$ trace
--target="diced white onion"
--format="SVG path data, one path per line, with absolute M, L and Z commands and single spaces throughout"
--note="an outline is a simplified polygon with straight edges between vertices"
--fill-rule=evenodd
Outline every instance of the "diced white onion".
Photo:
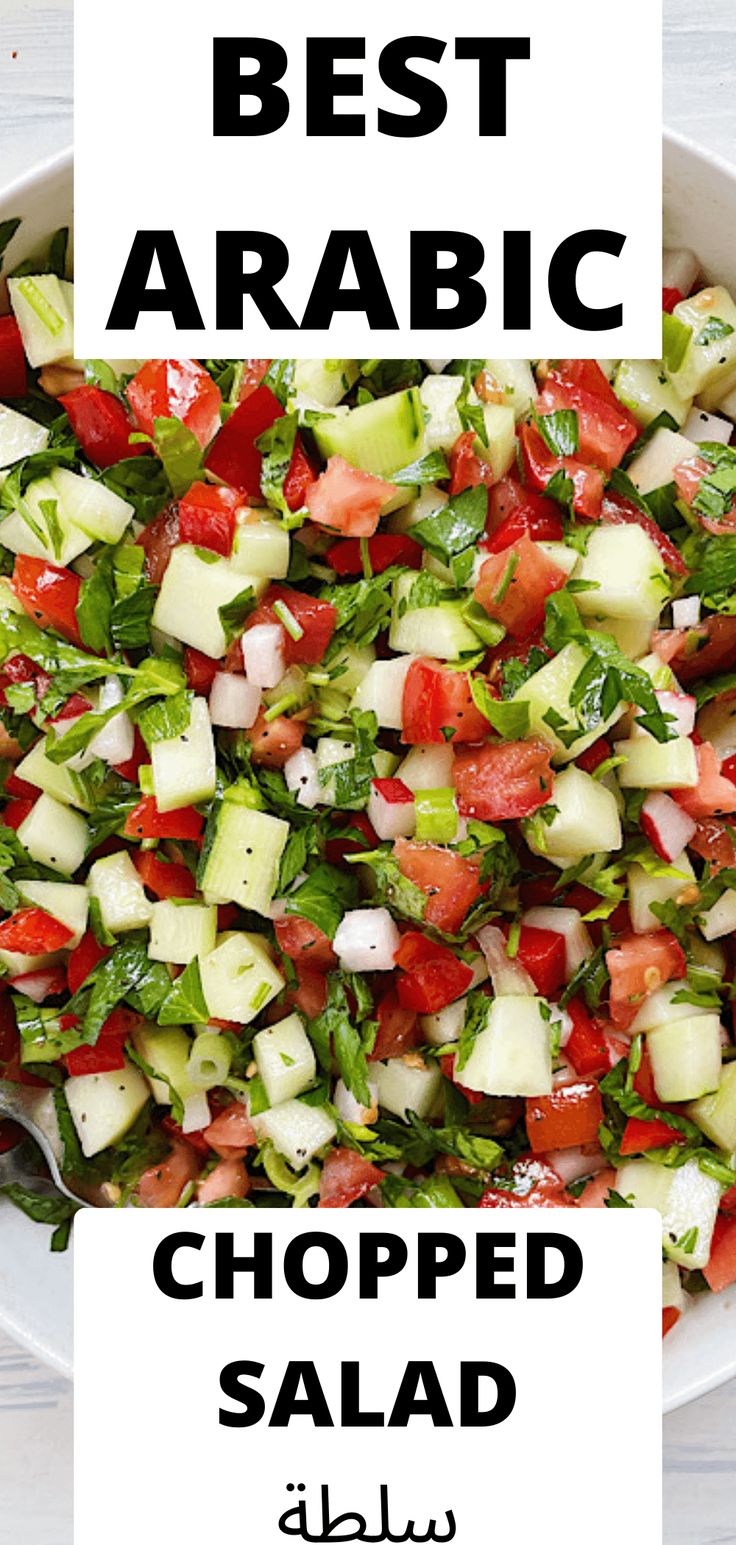
M 701 605 L 699 597 L 694 595 L 677 599 L 672 604 L 672 610 L 673 624 L 675 628 L 689 627 L 696 626 L 700 620 L 700 611 Z
M 685 437 L 697 444 L 706 442 L 719 443 L 729 445 L 733 431 L 733 425 L 728 419 L 706 412 L 703 408 L 694 407 L 691 412 L 682 431 Z
M 550 1152 L 545 1156 L 547 1161 L 554 1169 L 564 1185 L 569 1185 L 580 1179 L 596 1174 L 605 1167 L 608 1161 L 602 1152 L 593 1153 L 587 1152 L 582 1148 L 578 1147 Z
M 378 1115 L 377 1088 L 376 1082 L 368 1079 L 368 1087 L 371 1097 L 372 1104 L 368 1107 L 361 1105 L 340 1078 L 336 1084 L 333 1097 L 333 1102 L 339 1114 L 344 1121 L 351 1122 L 360 1125 L 370 1124 L 376 1120 Z
M 404 800 L 394 801 L 387 799 L 375 780 L 371 784 L 368 808 L 368 817 L 378 837 L 383 841 L 394 840 L 399 837 L 411 837 L 414 833 L 416 821 L 416 811 L 413 797 Z M 402 780 L 379 780 L 379 782 L 391 781 L 400 783 Z
M 663 288 L 676 289 L 685 297 L 690 294 L 700 271 L 700 264 L 698 259 L 692 251 L 685 249 L 670 249 L 663 252 Z
M 269 689 L 277 686 L 285 673 L 285 631 L 280 623 L 264 623 L 255 625 L 242 635 L 241 646 L 246 676 L 252 684 L 261 688 Z
M 663 713 L 673 718 L 675 722 L 670 727 L 678 736 L 689 736 L 695 727 L 696 703 L 695 697 L 682 692 L 664 691 L 658 691 L 654 694 Z
M 345 912 L 333 941 L 333 947 L 344 969 L 351 971 L 387 971 L 394 969 L 394 957 L 399 946 L 400 938 L 396 925 L 386 908 L 368 908 Z
M 184 1103 L 182 1130 L 184 1134 L 202 1130 L 210 1124 L 211 1117 L 206 1093 L 202 1091 L 190 1095 Z
M 324 801 L 324 788 L 320 785 L 318 765 L 316 755 L 310 748 L 303 747 L 286 762 L 283 770 L 287 787 L 291 793 L 296 794 L 297 803 L 309 809 Z
M 536 995 L 536 989 L 531 977 L 526 970 L 517 959 L 508 959 L 506 941 L 500 929 L 494 925 L 488 924 L 477 933 L 477 941 L 481 947 L 487 963 L 495 995 Z
M 108 762 L 109 766 L 117 766 L 126 762 L 132 757 L 134 748 L 134 728 L 129 716 L 125 711 L 115 715 L 110 721 L 91 741 L 89 749 L 94 755 Z M 120 703 L 124 695 L 124 687 L 117 676 L 106 677 L 101 690 L 98 707 L 100 711 L 105 711 Z
M 209 711 L 212 724 L 216 726 L 247 729 L 254 724 L 260 710 L 261 698 L 261 688 L 244 676 L 230 672 L 218 672 L 214 677 L 209 697 Z
M 430 371 L 436 374 L 441 374 L 450 362 L 450 359 L 424 359 L 424 363 Z
M 667 863 L 675 863 L 696 832 L 696 822 L 666 792 L 651 791 L 642 804 L 641 823 L 643 831 L 659 856 Z

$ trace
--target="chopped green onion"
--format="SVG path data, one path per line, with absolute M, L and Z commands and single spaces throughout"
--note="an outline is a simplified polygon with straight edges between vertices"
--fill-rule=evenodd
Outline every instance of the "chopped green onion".
M 418 790 L 415 795 L 416 823 L 416 836 L 418 840 L 433 841 L 439 843 L 450 843 L 456 838 L 458 827 L 458 814 L 454 790 L 449 788 Z
M 65 323 L 64 319 L 50 303 L 32 278 L 27 277 L 20 280 L 18 286 L 20 293 L 36 314 L 44 327 L 52 336 L 56 336 L 63 331 Z
M 286 695 L 273 705 L 265 712 L 264 717 L 265 722 L 270 723 L 292 708 L 299 705 L 299 696 L 295 693 L 291 693 Z
M 519 946 L 521 930 L 521 921 L 517 919 L 512 922 L 509 931 L 509 935 L 506 949 L 506 953 L 509 959 L 514 959 L 517 955 Z
M 195 1038 L 187 1064 L 187 1077 L 196 1089 L 206 1091 L 224 1084 L 229 1074 L 231 1062 L 231 1051 L 226 1039 L 217 1032 L 204 1031 Z
M 275 614 L 293 641 L 298 641 L 303 637 L 304 631 L 294 615 L 282 599 L 278 599 L 274 602 L 273 609 Z
M 373 578 L 373 571 L 370 558 L 369 546 L 368 539 L 364 537 L 360 539 L 360 552 L 364 578 L 368 581 Z
M 692 337 L 692 329 L 674 315 L 664 312 L 662 318 L 662 355 L 664 363 L 668 371 L 673 373 L 679 370 L 683 362 Z
M 263 1166 L 270 1181 L 276 1189 L 292 1197 L 292 1206 L 297 1207 L 306 1207 L 310 1199 L 319 1192 L 319 1170 L 316 1164 L 310 1164 L 303 1175 L 297 1175 L 292 1171 L 284 1158 L 269 1145 L 265 1145 L 262 1150 Z

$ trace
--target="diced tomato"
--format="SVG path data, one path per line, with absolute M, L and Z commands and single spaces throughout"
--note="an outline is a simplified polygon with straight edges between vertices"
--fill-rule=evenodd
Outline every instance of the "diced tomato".
M 339 865 L 348 854 L 370 851 L 377 846 L 379 840 L 366 814 L 359 812 L 335 812 L 333 819 L 335 823 L 342 830 L 354 830 L 356 835 L 353 839 L 348 835 L 328 838 L 325 847 L 325 856 L 330 863 Z
M 490 556 L 483 564 L 474 592 L 475 599 L 490 617 L 502 624 L 512 637 L 527 637 L 544 619 L 546 598 L 564 586 L 567 576 L 526 533 L 511 546 Z
M 67 981 L 70 994 L 74 995 L 87 979 L 97 964 L 108 956 L 110 952 L 109 948 L 98 943 L 93 932 L 88 930 L 80 942 L 70 953 L 67 963 Z
M 580 459 L 609 473 L 619 465 L 627 451 L 639 437 L 640 431 L 636 421 L 608 388 L 605 393 L 590 391 L 583 385 L 562 377 L 557 371 L 551 371 L 536 405 L 539 416 L 562 411 L 574 411 L 577 415 Z M 600 371 L 601 385 L 608 386 Z
M 119 397 L 95 385 L 83 384 L 60 396 L 60 401 L 67 413 L 72 428 L 86 456 L 97 468 L 104 469 L 119 461 L 146 452 L 146 446 L 140 442 L 130 443 L 130 436 L 135 430 Z
M 58 996 L 66 991 L 67 983 L 66 969 L 59 965 L 22 973 L 8 979 L 8 985 L 15 991 L 27 996 L 37 1003 L 43 1003 L 48 997 Z
M 579 1076 L 583 1077 L 605 1073 L 609 1067 L 608 1050 L 603 1032 L 596 1022 L 590 1017 L 584 1004 L 578 998 L 572 998 L 567 1005 L 567 1012 L 572 1022 L 572 1030 L 565 1048 L 565 1055 Z
M 209 549 L 227 557 L 232 551 L 238 509 L 242 507 L 242 497 L 232 489 L 201 482 L 193 484 L 185 495 L 179 501 L 178 509 L 180 541 Z
M 464 994 L 471 985 L 473 978 L 472 968 L 461 961 L 448 949 L 443 949 L 440 956 L 417 965 L 399 976 L 397 984 L 397 994 L 401 1006 L 421 1014 L 436 1013 Z
M 564 382 L 571 383 L 604 402 L 617 413 L 624 413 L 630 422 L 634 424 L 639 434 L 635 418 L 621 403 L 600 366 L 596 360 L 562 359 L 557 364 L 557 374 Z
M 619 1148 L 622 1156 L 647 1152 L 653 1149 L 684 1143 L 687 1137 L 662 1120 L 648 1120 L 632 1117 L 627 1120 Z
M 305 724 L 293 718 L 279 716 L 268 723 L 262 712 L 246 734 L 253 748 L 252 759 L 255 764 L 275 768 L 283 768 L 293 755 L 300 749 L 305 731 Z
M 682 685 L 722 672 L 733 670 L 736 666 L 736 616 L 712 615 L 694 628 L 656 631 L 652 638 L 652 649 L 669 663 Z
M 469 910 L 482 894 L 483 888 L 480 882 L 478 865 L 454 851 L 431 844 L 400 838 L 394 844 L 393 852 L 402 875 L 426 894 L 428 898 L 424 914 L 424 922 L 448 934 L 458 933 Z
M 695 788 L 676 790 L 672 791 L 672 799 L 695 820 L 701 820 L 709 816 L 736 812 L 736 786 L 720 772 L 720 760 L 713 746 L 706 740 L 695 746 L 698 777 L 698 782 Z
M 721 1197 L 720 1212 L 730 1214 L 736 1214 L 736 1184 L 728 1189 Z
M 19 910 L 0 924 L 0 948 L 28 955 L 51 953 L 65 946 L 73 936 L 72 931 L 61 921 L 39 908 L 32 906 Z
M 430 961 L 442 960 L 453 953 L 447 947 L 423 933 L 409 929 L 401 935 L 399 946 L 394 955 L 395 965 L 405 971 L 411 971 Z
M 145 576 L 151 584 L 158 585 L 162 582 L 173 550 L 180 542 L 178 509 L 177 505 L 167 505 L 136 538 L 136 543 L 144 548 L 145 556 Z
M 318 467 L 309 459 L 301 437 L 297 432 L 289 469 L 284 480 L 283 491 L 285 501 L 289 509 L 293 512 L 299 511 L 305 507 L 307 499 L 307 492 L 318 474 Z
M 544 997 L 551 997 L 564 986 L 566 978 L 566 946 L 563 934 L 555 931 L 522 924 L 515 957 L 531 977 L 539 994 Z M 508 926 L 504 931 L 508 937 Z
M 329 459 L 326 469 L 306 490 L 305 498 L 312 520 L 348 537 L 371 537 L 376 530 L 383 507 L 396 493 L 395 486 L 371 473 L 363 471 L 353 466 L 341 456 L 335 455 Z
M 664 312 L 671 314 L 677 304 L 678 304 L 685 298 L 678 289 L 671 287 L 667 287 L 662 289 L 662 308 Z
M 145 1207 L 176 1207 L 185 1187 L 197 1178 L 200 1166 L 196 1155 L 190 1145 L 185 1142 L 174 1140 L 169 1155 L 145 1171 L 140 1178 L 135 1190 L 138 1205 Z
M 210 1148 L 222 1158 L 243 1158 L 249 1148 L 256 1145 L 256 1136 L 245 1107 L 235 1100 L 231 1105 L 227 1106 L 201 1134 Z
M 456 1054 L 452 1053 L 442 1054 L 439 1060 L 442 1074 L 459 1089 L 470 1104 L 481 1104 L 486 1097 L 482 1092 L 465 1088 L 455 1074 Z
M 667 1335 L 677 1322 L 681 1316 L 681 1311 L 673 1306 L 669 1306 L 662 1309 L 662 1333 L 663 1339 Z
M 95 1046 L 82 1046 L 66 1054 L 62 1060 L 70 1076 L 79 1076 L 120 1070 L 125 1068 L 124 1043 L 111 1037 L 104 1040 L 100 1038 Z
M 207 470 L 227 484 L 254 498 L 261 495 L 261 471 L 262 457 L 254 442 L 284 413 L 280 403 L 268 386 L 261 384 L 248 394 L 222 426 L 206 458 Z
M 493 471 L 489 463 L 481 459 L 475 452 L 474 448 L 477 438 L 474 431 L 470 430 L 460 435 L 454 445 L 449 459 L 450 475 L 450 495 L 453 497 L 468 488 L 478 486 L 482 483 L 492 484 L 494 480 Z
M 15 559 L 12 584 L 14 592 L 26 611 L 42 629 L 52 628 L 77 646 L 82 646 L 76 615 L 81 586 L 81 579 L 69 569 L 20 553 Z
M 565 1207 L 575 1205 L 567 1193 L 560 1178 L 552 1166 L 543 1159 L 529 1155 L 515 1161 L 511 1172 L 509 1189 L 491 1185 L 484 1193 L 479 1203 L 480 1208 Z
M 557 457 L 549 450 L 536 426 L 532 422 L 521 426 L 519 434 L 523 462 L 527 481 L 539 492 L 544 493 L 555 474 L 562 471 L 570 478 L 573 486 L 573 509 L 584 518 L 598 520 L 601 513 L 604 485 L 602 473 L 596 468 L 591 467 L 572 457 Z
M 555 1089 L 552 1095 L 526 1100 L 526 1129 L 532 1151 L 536 1154 L 585 1145 L 596 1141 L 603 1114 L 602 1100 L 596 1083 L 587 1081 L 564 1085 Z
M 634 1091 L 645 1104 L 654 1109 L 659 1109 L 663 1108 L 655 1089 L 653 1068 L 646 1043 L 642 1049 L 641 1059 L 633 1080 Z M 629 1055 L 626 1050 L 622 1055 Z
M 736 1280 L 736 1219 L 722 1215 L 717 1217 L 709 1261 L 703 1270 L 703 1274 L 712 1292 L 721 1292 Z
M 372 574 L 380 574 L 394 564 L 415 568 L 420 568 L 423 549 L 408 535 L 381 533 L 367 539 L 369 564 Z M 340 577 L 361 576 L 364 571 L 361 539 L 355 537 L 335 542 L 326 553 L 326 560 Z
M 588 1181 L 578 1199 L 578 1206 L 584 1208 L 601 1208 L 606 1206 L 610 1191 L 615 1190 L 616 1174 L 614 1168 L 606 1168 Z
M 420 658 L 412 661 L 405 678 L 402 700 L 402 740 L 406 745 L 443 744 L 447 737 L 442 730 L 453 730 L 452 744 L 480 741 L 489 734 L 489 722 L 475 705 L 472 697 L 469 673 L 452 670 L 429 658 Z
M 295 965 L 297 980 L 297 988 L 289 990 L 285 996 L 285 1003 L 300 1010 L 307 1020 L 315 1019 L 326 1008 L 327 998 L 326 976 L 323 972 L 304 965 L 300 960 Z
M 614 1025 L 626 1029 L 633 1021 L 644 999 L 652 992 L 669 981 L 683 978 L 686 974 L 686 957 L 675 936 L 666 928 L 649 934 L 623 936 L 617 940 L 615 947 L 606 951 L 605 960 L 611 978 L 610 993 L 610 1012 Z
M 191 646 L 187 646 L 184 653 L 184 664 L 188 687 L 199 695 L 207 695 L 211 688 L 215 676 L 221 668 L 221 662 L 212 658 Z
M 491 488 L 489 496 L 489 516 L 486 536 L 481 539 L 480 548 L 490 553 L 499 553 L 512 546 L 525 534 L 536 541 L 562 541 L 563 527 L 559 504 L 524 487 L 514 479 L 507 476 Z
M 179 840 L 197 840 L 201 834 L 204 822 L 203 816 L 191 805 L 165 813 L 159 813 L 154 796 L 143 796 L 139 803 L 128 815 L 123 829 L 125 836 L 140 839 L 153 838 Z
M 655 520 L 645 514 L 626 498 L 617 494 L 606 493 L 603 501 L 602 514 L 603 523 L 611 525 L 637 525 L 644 531 L 654 545 L 668 568 L 678 575 L 685 576 L 690 572 L 678 548 L 662 530 Z
M 243 360 L 239 386 L 238 400 L 243 403 L 261 383 L 272 361 L 268 359 Z
M 724 868 L 736 867 L 736 833 L 733 827 L 721 821 L 707 818 L 697 823 L 697 829 L 687 847 L 708 861 L 714 874 Z
M 376 1186 L 380 1185 L 384 1178 L 383 1172 L 360 1154 L 345 1147 L 335 1147 L 330 1150 L 323 1165 L 320 1180 L 318 1207 L 347 1207 L 359 1200 Z
M 210 1149 L 203 1131 L 195 1131 L 184 1133 L 178 1124 L 170 1114 L 163 1118 L 161 1125 L 163 1130 L 171 1137 L 188 1144 L 201 1159 L 208 1159 L 210 1155 Z
M 576 765 L 582 770 L 590 774 L 599 766 L 610 757 L 612 753 L 610 744 L 605 737 L 601 737 L 576 757 Z
M 551 799 L 553 786 L 553 775 L 550 764 L 551 751 L 548 743 L 538 738 L 515 742 L 494 742 L 484 746 L 460 749 L 455 759 L 453 774 L 461 814 L 486 821 L 520 819 L 529 815 Z
M 160 900 L 175 898 L 189 899 L 195 895 L 196 889 L 195 877 L 187 867 L 181 863 L 164 860 L 151 850 L 140 850 L 133 853 L 133 861 L 143 885 Z
M 22 823 L 30 813 L 35 803 L 35 799 L 13 799 L 5 807 L 2 814 L 3 823 L 12 829 L 17 831 Z M 40 797 L 40 790 L 36 790 L 36 798 Z
M 23 1141 L 27 1135 L 25 1129 L 15 1122 L 7 1120 L 0 1120 L 0 1155 L 11 1151 Z M 1 379 L 1 363 L 0 366 L 0 381 Z
M 35 800 L 40 791 L 33 785 L 20 777 L 12 770 L 5 780 L 4 790 L 5 794 L 14 798 Z
M 218 1201 L 230 1199 L 243 1199 L 248 1193 L 251 1187 L 251 1181 L 242 1159 L 223 1159 L 202 1179 L 197 1182 L 197 1200 L 200 1206 L 206 1206 Z
M 238 921 L 239 917 L 239 909 L 236 903 L 229 902 L 227 903 L 219 904 L 217 908 L 217 926 L 218 932 L 224 932 L 234 927 Z
M 418 1026 L 416 1010 L 402 1006 L 393 989 L 389 989 L 378 1002 L 376 1009 L 378 1028 L 374 1047 L 368 1058 L 369 1061 L 381 1061 L 389 1058 L 401 1056 L 413 1049 L 420 1042 L 421 1034 Z
M 337 621 L 337 610 L 332 604 L 281 584 L 272 584 L 248 618 L 246 630 L 257 624 L 279 622 L 279 618 L 273 608 L 276 602 L 280 602 L 287 607 L 301 631 L 300 638 L 294 639 L 285 628 L 284 658 L 287 667 L 296 664 L 317 664 L 321 661 L 334 632 Z
M 307 919 L 295 916 L 277 919 L 274 924 L 277 944 L 282 953 L 294 960 L 301 959 L 312 968 L 328 971 L 337 965 L 337 959 L 328 936 L 314 923 Z
M 24 349 L 20 329 L 14 315 L 0 316 L 0 399 L 22 398 L 26 396 L 27 388 L 27 370 Z
M 197 360 L 148 360 L 128 384 L 126 392 L 138 429 L 153 437 L 156 418 L 175 417 L 182 421 L 203 448 L 210 444 L 220 425 L 221 394 L 216 384 L 205 368 Z

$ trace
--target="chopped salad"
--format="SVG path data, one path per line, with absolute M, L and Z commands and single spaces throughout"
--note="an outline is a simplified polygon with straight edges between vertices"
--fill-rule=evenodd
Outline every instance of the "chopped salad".
M 0 837 L 0 1072 L 50 1089 L 71 1186 L 100 1205 L 479 1207 L 655 1206 L 662 1216 L 665 1331 L 692 1294 L 736 1280 L 736 1055 L 732 1019 L 736 852 L 736 304 L 720 285 L 704 287 L 691 253 L 666 254 L 662 360 L 75 360 L 73 295 L 58 234 L 47 255 L 8 277 L 9 313 L 0 320 L 0 706 L 3 771 Z M 44 1204 L 14 1185 L 10 1200 L 57 1225 L 56 1245 L 65 1244 L 73 1203 Z

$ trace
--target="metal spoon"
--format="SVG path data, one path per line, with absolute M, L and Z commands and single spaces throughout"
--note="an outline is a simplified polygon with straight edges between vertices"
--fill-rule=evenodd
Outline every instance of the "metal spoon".
M 63 1178 L 60 1167 L 63 1152 L 52 1094 L 50 1090 L 26 1087 L 0 1079 L 0 1118 L 10 1118 L 23 1127 L 36 1142 L 50 1171 L 51 1179 L 38 1174 L 30 1166 L 27 1144 L 0 1156 L 0 1184 L 19 1183 L 42 1196 L 61 1193 L 79 1205 L 92 1205 L 85 1197 L 71 1190 Z

